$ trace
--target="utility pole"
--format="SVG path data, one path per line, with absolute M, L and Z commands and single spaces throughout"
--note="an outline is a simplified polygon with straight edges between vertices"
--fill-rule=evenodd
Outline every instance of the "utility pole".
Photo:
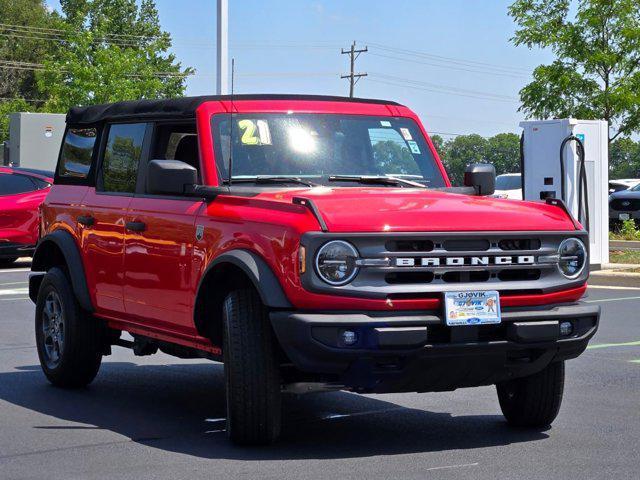
M 354 41 L 351 46 L 349 50 L 342 49 L 341 54 L 348 54 L 350 57 L 350 74 L 341 76 L 342 79 L 348 78 L 350 85 L 349 93 L 349 97 L 354 97 L 354 88 L 357 82 L 363 77 L 367 76 L 367 73 L 355 73 L 355 60 L 359 57 L 361 53 L 369 51 L 367 46 L 363 49 L 356 49 L 356 42 Z
M 228 95 L 228 19 L 228 0 L 217 0 L 217 71 L 216 75 L 217 79 L 217 95 Z

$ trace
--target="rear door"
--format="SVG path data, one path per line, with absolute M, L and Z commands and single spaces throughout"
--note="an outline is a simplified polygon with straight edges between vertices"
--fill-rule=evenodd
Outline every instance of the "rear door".
M 126 221 L 137 228 L 125 232 L 124 295 L 127 316 L 140 322 L 190 335 L 195 334 L 192 313 L 196 285 L 192 265 L 193 246 L 196 239 L 195 219 L 204 202 L 194 197 L 152 195 L 147 192 L 145 182 L 146 162 L 151 159 L 173 159 L 180 160 L 199 169 L 199 153 L 195 122 L 169 124 L 165 123 L 156 125 L 149 157 L 141 167 L 137 193 L 130 203 Z
M 123 268 L 127 210 L 135 192 L 139 164 L 148 149 L 149 135 L 147 135 L 148 124 L 144 123 L 108 124 L 104 132 L 95 188 L 90 188 L 83 200 L 82 213 L 77 220 L 82 231 L 82 247 L 85 263 L 85 271 L 89 287 L 93 292 L 96 308 L 105 313 L 121 315 L 125 312 L 123 296 L 124 272 Z

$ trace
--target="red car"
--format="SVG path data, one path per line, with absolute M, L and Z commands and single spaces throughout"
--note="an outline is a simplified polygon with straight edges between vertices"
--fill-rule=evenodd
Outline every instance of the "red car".
M 44 171 L 22 168 L 0 167 L 0 266 L 5 266 L 12 263 L 20 257 L 32 255 L 39 236 L 39 208 L 47 195 L 53 182 L 53 173 Z
M 182 358 L 205 358 L 225 363 L 228 436 L 242 444 L 268 443 L 277 439 L 282 412 L 281 394 L 345 389 L 365 393 L 448 391 L 464 387 L 496 385 L 502 411 L 510 424 L 537 428 L 551 424 L 559 411 L 564 382 L 564 361 L 581 355 L 599 325 L 599 306 L 581 303 L 589 273 L 587 232 L 568 214 L 561 201 L 525 202 L 490 198 L 495 189 L 495 169 L 490 165 L 470 165 L 465 173 L 465 187 L 452 187 L 429 137 L 416 115 L 406 107 L 390 101 L 285 95 L 199 97 L 90 106 L 70 110 L 53 187 L 42 208 L 43 236 L 34 255 L 28 293 L 36 305 L 36 341 L 43 372 L 54 385 L 70 388 L 90 384 L 113 345 L 132 348 L 137 356 L 161 351 Z M 122 331 L 132 334 L 134 341 L 121 338 Z

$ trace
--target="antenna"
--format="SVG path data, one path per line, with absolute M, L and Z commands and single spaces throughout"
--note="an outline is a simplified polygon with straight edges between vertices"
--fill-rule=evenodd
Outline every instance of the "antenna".
M 233 140 L 234 108 L 234 88 L 235 66 L 235 60 L 236 59 L 232 58 L 231 63 L 231 90 L 230 101 L 231 105 L 230 118 L 229 146 L 228 182 L 230 188 L 232 184 L 232 177 L 233 155 Z

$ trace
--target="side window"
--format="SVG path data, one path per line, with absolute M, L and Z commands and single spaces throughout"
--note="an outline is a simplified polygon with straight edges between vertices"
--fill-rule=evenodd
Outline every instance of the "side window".
M 109 192 L 131 193 L 135 191 L 139 164 L 141 157 L 146 128 L 146 122 L 136 124 L 115 124 L 110 126 L 102 166 L 102 181 L 101 190 Z
M 188 164 L 199 170 L 199 150 L 195 122 L 193 123 L 169 124 L 160 124 L 156 126 L 155 138 L 152 147 L 152 158 L 156 159 L 179 160 Z
M 29 177 L 24 175 L 0 173 L 0 196 L 12 195 L 29 192 L 36 190 L 36 187 Z
M 378 170 L 392 174 L 396 174 L 422 176 L 418 164 L 414 158 L 412 153 L 420 153 L 419 150 L 411 151 L 419 148 L 415 141 L 405 140 L 397 130 L 389 128 L 370 128 L 369 133 L 375 163 Z
M 61 151 L 60 162 L 58 170 L 58 175 L 63 178 L 70 178 L 83 179 L 87 178 L 91 165 L 93 151 L 97 134 L 96 128 L 91 128 L 79 129 L 69 128 L 66 133 Z

